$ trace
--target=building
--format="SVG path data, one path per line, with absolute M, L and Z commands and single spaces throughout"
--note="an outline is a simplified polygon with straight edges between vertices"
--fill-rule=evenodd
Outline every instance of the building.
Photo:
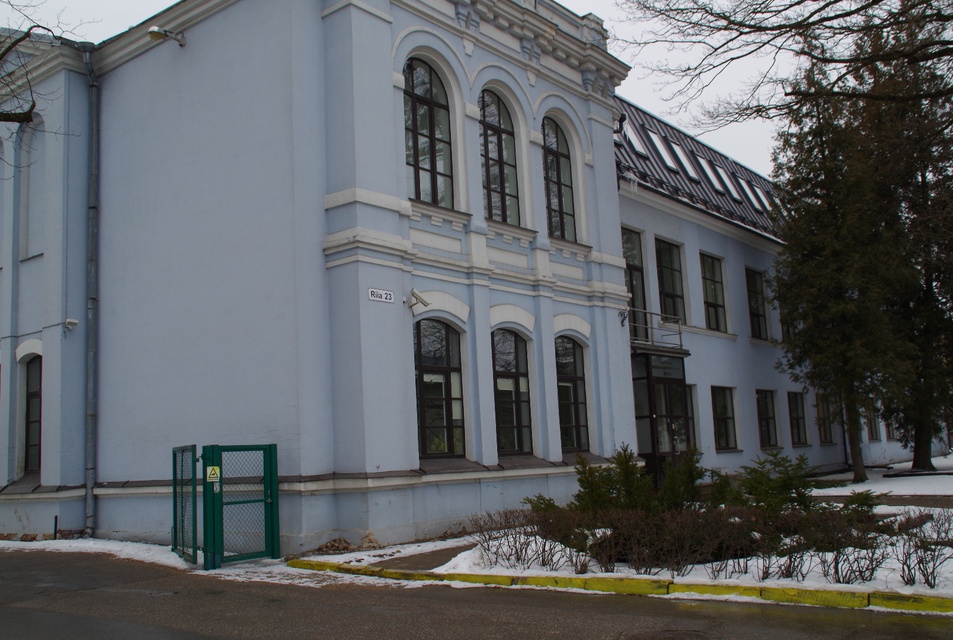
M 0 531 L 14 535 L 85 529 L 97 536 L 167 543 L 171 524 L 170 453 L 179 445 L 277 443 L 283 553 L 299 552 L 335 537 L 404 541 L 459 528 L 471 513 L 518 506 L 523 497 L 540 492 L 565 501 L 575 491 L 574 456 L 606 457 L 627 442 L 652 464 L 691 446 L 703 451 L 703 465 L 733 470 L 770 448 L 805 454 L 819 468 L 844 464 L 843 436 L 822 402 L 819 430 L 815 397 L 775 371 L 778 318 L 764 299 L 764 279 L 778 245 L 765 214 L 771 203 L 769 182 L 613 94 L 629 68 L 606 52 L 606 32 L 596 16 L 577 16 L 550 0 L 411 0 L 301 3 L 290 0 L 183 0 L 148 21 L 98 45 L 65 42 L 39 51 L 29 64 L 40 107 L 34 125 L 5 129 L 0 199 L 0 486 Z M 882 442 L 875 459 L 892 459 L 899 448 Z M 153 25 L 179 39 L 147 38 Z

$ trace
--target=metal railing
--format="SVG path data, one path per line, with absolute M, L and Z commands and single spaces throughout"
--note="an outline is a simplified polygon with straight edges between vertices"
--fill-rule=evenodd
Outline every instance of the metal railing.
M 639 309 L 629 308 L 627 318 L 630 331 L 630 338 L 633 346 L 646 346 L 658 348 L 683 350 L 682 327 L 680 319 L 674 317 Z

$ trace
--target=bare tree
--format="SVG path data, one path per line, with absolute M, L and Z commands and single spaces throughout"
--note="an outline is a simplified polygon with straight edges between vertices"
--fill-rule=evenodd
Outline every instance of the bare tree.
M 58 44 L 65 32 L 62 22 L 58 19 L 56 25 L 45 25 L 36 19 L 37 9 L 43 4 L 43 0 L 0 0 L 0 15 L 7 15 L 7 26 L 0 29 L 0 122 L 31 123 L 37 106 L 36 98 L 29 70 L 29 62 L 51 47 Z
M 918 101 L 953 96 L 953 2 L 946 0 L 616 0 L 628 19 L 641 30 L 631 38 L 616 37 L 632 54 L 635 64 L 671 80 L 672 98 L 683 105 L 698 98 L 732 67 L 755 68 L 745 88 L 731 97 L 709 104 L 703 114 L 710 125 L 717 125 L 753 118 L 772 118 L 784 115 L 802 99 L 839 96 L 884 101 Z M 901 61 L 934 69 L 948 81 L 928 92 L 875 92 L 857 82 L 856 77 L 874 67 Z M 821 65 L 829 72 L 826 84 L 807 90 L 793 83 L 810 64 Z M 856 44 L 860 41 L 888 33 L 917 33 L 921 37 L 889 39 L 891 45 L 873 54 Z

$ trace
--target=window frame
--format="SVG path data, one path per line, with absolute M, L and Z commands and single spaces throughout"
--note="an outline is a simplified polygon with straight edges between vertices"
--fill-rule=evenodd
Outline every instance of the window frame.
M 509 329 L 502 328 L 491 331 L 491 341 L 494 387 L 494 404 L 496 428 L 497 450 L 499 455 L 516 455 L 533 453 L 532 423 L 531 390 L 529 376 L 529 364 L 527 342 L 521 335 Z M 513 424 L 501 425 L 501 418 L 504 408 L 501 402 L 501 382 L 511 382 L 513 395 L 508 401 L 513 419 Z M 497 349 L 505 336 L 513 338 L 514 366 L 510 368 L 501 368 L 501 351 Z M 507 431 L 512 431 L 514 447 L 504 448 L 502 444 Z
M 25 421 L 24 442 L 24 473 L 39 473 L 42 468 L 42 369 L 43 357 L 36 354 L 25 363 L 24 370 L 26 376 L 24 417 Z M 31 429 L 35 424 L 36 430 Z M 35 450 L 35 456 L 31 455 Z
M 707 329 L 723 333 L 728 333 L 726 306 L 726 298 L 724 288 L 723 261 L 719 258 L 702 252 L 700 256 L 702 285 L 704 305 L 705 324 Z M 708 269 L 712 274 L 706 274 L 706 260 L 711 262 Z M 709 298 L 709 292 L 716 296 L 714 300 Z
M 711 394 L 713 429 L 716 451 L 729 451 L 738 450 L 734 402 L 733 397 L 733 389 L 728 387 L 711 386 Z M 718 400 L 729 412 L 723 415 L 719 415 Z M 719 399 L 715 396 L 724 396 Z
M 748 310 L 751 338 L 761 340 L 770 340 L 771 336 L 770 329 L 770 324 L 768 320 L 767 300 L 764 290 L 764 272 L 745 267 L 746 288 L 748 303 Z M 752 281 L 753 277 L 756 281 Z
M 550 237 L 571 242 L 578 242 L 577 218 L 573 177 L 571 148 L 561 126 L 551 116 L 543 117 L 542 129 L 543 139 L 543 165 L 548 233 Z
M 625 271 L 626 287 L 629 294 L 629 316 L 628 321 L 631 338 L 642 341 L 647 341 L 649 333 L 647 301 L 645 291 L 644 250 L 642 243 L 642 233 L 623 227 L 622 231 L 623 249 L 623 257 L 625 261 Z M 626 247 L 634 245 L 638 246 L 638 255 L 634 256 Z M 625 236 L 634 237 L 633 242 L 627 243 Z M 638 260 L 629 260 L 634 257 Z
M 829 395 L 821 393 L 815 393 L 816 421 L 818 429 L 818 435 L 820 444 L 833 444 L 834 440 L 833 435 L 834 431 L 834 427 L 838 422 L 838 418 L 834 411 L 835 408 Z
M 485 218 L 517 226 L 521 226 L 521 215 L 519 197 L 518 163 L 515 127 L 508 108 L 502 98 L 491 89 L 483 89 L 479 95 L 481 170 L 483 179 L 484 209 Z M 488 119 L 488 102 L 492 102 L 496 110 L 496 123 Z M 491 140 L 495 140 L 496 154 L 491 153 Z M 498 199 L 499 208 L 495 207 L 494 196 Z M 507 179 L 508 175 L 512 176 L 512 186 Z M 493 184 L 494 173 L 497 185 Z M 512 154 L 511 158 L 507 159 L 507 154 Z
M 413 323 L 415 379 L 419 454 L 420 458 L 457 458 L 466 456 L 466 416 L 464 402 L 464 387 L 460 332 L 444 321 L 436 318 L 426 318 Z M 443 425 L 426 425 L 427 413 L 425 401 L 428 397 L 421 392 L 426 375 L 443 377 L 442 411 L 445 417 Z M 442 326 L 445 365 L 424 364 L 422 351 L 423 343 L 421 334 L 424 323 Z M 428 451 L 427 441 L 428 431 L 445 430 L 445 449 L 441 451 Z M 459 419 L 454 418 L 454 409 L 459 406 Z M 459 390 L 459 394 L 454 393 L 455 385 Z M 454 373 L 458 376 L 455 382 Z
M 759 440 L 761 449 L 774 449 L 780 447 L 777 430 L 776 407 L 775 390 L 770 390 L 756 389 L 756 408 L 758 423 Z
M 864 403 L 862 408 L 865 425 L 869 443 L 882 442 L 883 436 L 880 427 L 880 418 L 878 409 L 874 400 L 869 400 Z
M 687 324 L 687 316 L 685 302 L 684 274 L 681 259 L 681 246 L 657 237 L 655 241 L 660 311 L 664 322 L 676 322 L 683 325 Z M 669 257 L 674 258 L 675 266 L 665 265 L 661 259 L 663 248 Z M 667 280 L 678 286 L 677 290 L 669 291 L 665 288 Z M 670 309 L 675 313 L 669 313 Z
M 591 446 L 589 435 L 588 394 L 586 375 L 585 348 L 571 336 L 562 335 L 555 338 L 554 344 L 556 360 L 557 397 L 561 448 L 564 453 L 589 451 Z M 562 370 L 560 362 L 560 343 L 571 351 L 570 373 Z M 567 386 L 572 390 L 572 396 L 567 400 L 562 393 Z
M 409 198 L 450 209 L 454 207 L 454 192 L 452 122 L 448 93 L 445 84 L 436 69 L 422 58 L 410 57 L 404 65 L 405 164 L 408 171 L 408 181 L 412 182 L 413 189 L 408 183 Z M 418 93 L 415 84 L 418 69 L 428 75 L 426 85 L 431 93 Z M 444 115 L 439 120 L 445 123 L 446 135 L 438 138 L 438 112 Z M 426 131 L 421 131 L 421 107 L 426 111 Z M 429 196 L 424 190 L 424 173 L 429 174 Z M 432 94 L 435 86 L 444 97 L 443 102 Z M 442 157 L 447 164 L 446 171 L 439 171 Z M 441 184 L 446 185 L 447 189 L 441 197 Z M 426 145 L 421 144 L 422 139 L 427 141 Z M 445 147 L 445 153 L 438 152 Z
M 787 392 L 788 401 L 789 423 L 791 434 L 792 446 L 806 446 L 810 444 L 806 425 L 806 407 L 803 392 Z

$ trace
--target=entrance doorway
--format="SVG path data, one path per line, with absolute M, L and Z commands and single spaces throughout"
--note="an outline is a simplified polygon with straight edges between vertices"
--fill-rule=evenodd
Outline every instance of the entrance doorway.
M 695 448 L 691 394 L 685 382 L 683 357 L 643 353 L 632 355 L 633 383 L 639 456 L 644 458 L 657 486 L 663 481 L 666 462 L 676 462 Z

